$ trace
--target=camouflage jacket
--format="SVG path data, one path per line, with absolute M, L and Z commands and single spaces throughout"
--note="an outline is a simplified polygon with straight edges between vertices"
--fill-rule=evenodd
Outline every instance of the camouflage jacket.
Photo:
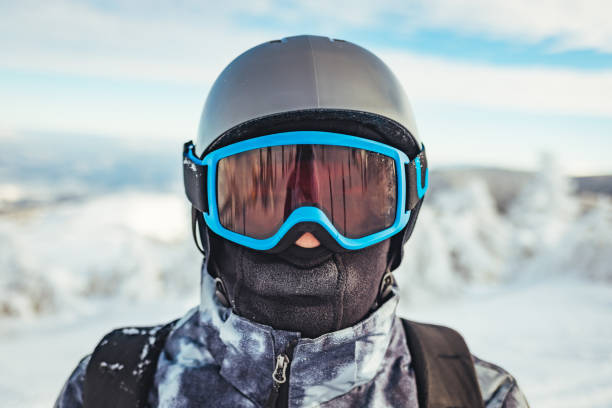
M 396 294 L 370 316 L 354 326 L 313 339 L 301 338 L 299 333 L 277 330 L 254 322 L 233 313 L 219 303 L 214 295 L 214 281 L 206 276 L 203 281 L 201 306 L 191 310 L 179 321 L 170 334 L 158 362 L 153 387 L 148 395 L 151 407 L 261 407 L 266 405 L 274 385 L 273 374 L 279 356 L 292 344 L 293 354 L 290 363 L 288 401 L 288 407 L 418 407 L 415 378 L 403 327 L 395 312 L 399 298 Z M 529 407 L 514 378 L 502 369 L 474 357 L 477 376 L 486 408 Z M 82 408 L 82 391 L 85 371 L 89 358 L 85 357 L 73 372 L 61 392 L 56 404 L 57 408 Z

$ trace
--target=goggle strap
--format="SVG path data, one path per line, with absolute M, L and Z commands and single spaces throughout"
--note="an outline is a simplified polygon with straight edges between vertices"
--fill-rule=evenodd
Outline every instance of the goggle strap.
M 405 166 L 406 176 L 406 206 L 405 210 L 408 211 L 413 210 L 424 196 L 428 186 L 428 173 L 427 160 L 424 147 L 419 154 Z
M 193 148 L 193 144 L 191 141 L 184 144 L 183 155 L 183 171 L 185 192 L 192 206 L 201 212 L 208 212 L 207 191 L 207 166 L 202 165 L 193 161 L 190 157 L 189 153 Z

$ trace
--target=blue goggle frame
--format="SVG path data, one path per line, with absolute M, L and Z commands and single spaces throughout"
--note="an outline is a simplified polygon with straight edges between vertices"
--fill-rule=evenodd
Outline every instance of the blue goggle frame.
M 208 227 L 217 235 L 241 245 L 257 250 L 268 250 L 274 248 L 288 231 L 295 225 L 302 222 L 314 222 L 320 224 L 344 249 L 355 250 L 365 248 L 389 238 L 402 230 L 407 224 L 415 202 L 423 198 L 428 187 L 428 171 L 423 147 L 421 153 L 411 161 L 405 153 L 391 146 L 375 141 L 354 136 L 336 133 L 317 131 L 294 131 L 263 136 L 235 143 L 210 152 L 201 160 L 194 155 L 194 146 L 190 141 L 184 145 L 184 172 L 186 193 L 193 206 L 201 212 Z M 322 210 L 312 206 L 303 206 L 294 210 L 273 236 L 265 239 L 258 239 L 239 234 L 225 228 L 219 221 L 216 195 L 217 165 L 221 159 L 238 153 L 266 147 L 301 144 L 329 145 L 353 147 L 375 152 L 390 157 L 395 161 L 397 178 L 397 203 L 394 223 L 388 228 L 361 238 L 348 238 L 340 234 Z M 407 178 L 412 169 L 415 180 L 409 191 Z M 411 201 L 412 205 L 407 205 L 407 200 Z

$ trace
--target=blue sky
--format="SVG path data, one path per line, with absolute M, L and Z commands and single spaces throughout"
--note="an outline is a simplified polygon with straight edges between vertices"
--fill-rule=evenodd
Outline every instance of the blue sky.
M 155 2 L 133 1 L 127 2 L 51 0 L 43 3 L 22 1 L 0 3 L 0 146 L 3 137 L 17 137 L 29 131 L 61 132 L 75 135 L 91 134 L 140 140 L 176 139 L 178 152 L 183 141 L 194 137 L 200 112 L 209 86 L 225 65 L 241 52 L 261 42 L 290 35 L 309 33 L 345 39 L 369 48 L 387 62 L 403 84 L 413 104 L 421 134 L 433 165 L 473 164 L 535 169 L 540 152 L 553 152 L 570 174 L 599 174 L 612 172 L 612 161 L 607 157 L 612 147 L 612 25 L 608 22 L 612 7 L 607 1 L 527 1 L 475 0 L 369 1 L 361 0 L 332 2 L 320 0 L 293 2 L 258 0 L 222 5 L 205 1 Z

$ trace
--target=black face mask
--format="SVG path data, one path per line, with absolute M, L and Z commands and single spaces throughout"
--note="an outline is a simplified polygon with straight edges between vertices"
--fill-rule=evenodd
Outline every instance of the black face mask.
M 209 231 L 210 251 L 209 269 L 213 275 L 221 278 L 228 299 L 235 313 L 252 320 L 278 329 L 301 332 L 303 337 L 312 338 L 353 325 L 365 318 L 377 302 L 380 284 L 388 265 L 389 239 L 360 250 L 344 252 L 335 252 L 322 245 L 311 250 L 292 245 L 281 252 L 274 254 L 253 250 L 226 240 Z

